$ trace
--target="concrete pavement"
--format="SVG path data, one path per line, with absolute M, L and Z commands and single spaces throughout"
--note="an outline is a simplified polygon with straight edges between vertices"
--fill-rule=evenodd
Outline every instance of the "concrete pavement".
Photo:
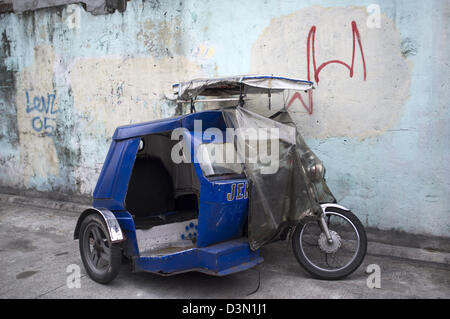
M 359 269 L 345 280 L 329 282 L 311 278 L 299 265 L 288 247 L 282 243 L 275 243 L 263 248 L 260 254 L 266 259 L 263 264 L 254 269 L 221 278 L 208 276 L 200 273 L 189 273 L 168 277 L 163 277 L 148 273 L 131 273 L 129 264 L 124 264 L 119 275 L 113 282 L 106 286 L 95 283 L 85 273 L 78 251 L 78 242 L 73 240 L 73 232 L 79 213 L 73 212 L 81 208 L 75 204 L 50 201 L 46 201 L 45 208 L 36 206 L 36 201 L 8 195 L 0 195 L 0 298 L 450 298 L 450 266 L 447 262 L 448 252 L 427 250 L 432 254 L 412 259 L 392 257 L 398 255 L 404 257 L 425 251 L 421 248 L 399 247 L 380 242 L 369 245 L 369 254 Z M 381 270 L 381 288 L 368 288 L 366 283 L 368 276 L 365 272 L 368 264 L 378 264 Z M 81 288 L 69 288 L 66 283 L 69 273 L 66 268 L 70 265 L 78 265 L 81 269 Z M 259 275 L 261 280 L 259 291 L 247 297 L 258 285 Z M 419 260 L 427 258 L 435 262 L 427 262 Z M 386 251 L 390 252 L 391 256 L 383 256 Z M 408 253 L 397 253 L 410 249 Z M 388 245 L 388 251 L 381 245 Z

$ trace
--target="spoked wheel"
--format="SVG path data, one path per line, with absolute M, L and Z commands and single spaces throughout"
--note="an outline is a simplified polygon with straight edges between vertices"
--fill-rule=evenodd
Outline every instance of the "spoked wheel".
M 92 279 L 100 283 L 105 284 L 113 280 L 118 275 L 120 268 L 122 256 L 121 250 L 119 246 L 112 244 L 104 221 L 98 215 L 90 215 L 83 220 L 80 229 L 80 235 L 79 244 L 81 257 L 87 273 Z
M 292 244 L 294 253 L 299 263 L 310 273 L 316 277 L 322 279 L 333 280 L 340 279 L 350 274 L 357 269 L 362 262 L 365 256 L 367 247 L 367 240 L 365 231 L 363 225 L 353 213 L 333 207 L 328 207 L 325 214 L 325 218 L 332 240 L 331 244 L 327 239 L 318 221 L 309 221 L 298 225 L 292 237 Z

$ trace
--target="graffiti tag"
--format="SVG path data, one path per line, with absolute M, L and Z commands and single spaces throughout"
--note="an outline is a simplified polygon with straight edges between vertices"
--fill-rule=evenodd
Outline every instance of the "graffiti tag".
M 26 112 L 29 113 L 38 113 L 38 115 L 33 117 L 31 121 L 32 127 L 36 132 L 44 134 L 46 136 L 51 136 L 54 134 L 56 118 L 55 114 L 59 112 L 59 109 L 55 108 L 55 94 L 47 94 L 47 96 L 34 96 L 31 101 L 29 93 L 30 92 L 26 91 L 26 101 L 27 99 Z
M 345 62 L 336 59 L 327 61 L 317 66 L 315 46 L 315 42 L 316 26 L 312 26 L 309 32 L 307 39 L 307 80 L 311 82 L 311 73 L 313 73 L 314 79 L 317 84 L 319 83 L 319 74 L 327 65 L 334 64 L 341 64 L 349 70 L 349 77 L 352 78 L 354 74 L 354 67 L 356 52 L 356 43 L 358 45 L 363 66 L 364 76 L 364 81 L 366 80 L 367 74 L 366 64 L 360 35 L 356 22 L 352 20 L 352 35 L 353 39 L 352 56 L 351 64 L 350 65 Z M 313 114 L 313 100 L 312 91 L 308 90 L 308 103 L 305 103 L 300 93 L 296 92 L 289 101 L 287 108 L 291 106 L 294 101 L 298 99 L 309 114 Z M 313 72 L 311 72 L 311 63 L 312 65 Z

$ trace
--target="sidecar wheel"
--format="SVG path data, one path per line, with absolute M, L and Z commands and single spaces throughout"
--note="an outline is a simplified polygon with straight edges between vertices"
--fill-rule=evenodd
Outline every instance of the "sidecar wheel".
M 93 214 L 86 217 L 83 221 L 80 228 L 79 245 L 81 257 L 86 271 L 93 280 L 102 284 L 110 283 L 118 274 L 121 266 L 122 254 L 121 248 L 116 244 L 112 244 L 107 228 L 101 217 Z
M 332 244 L 328 243 L 322 231 L 318 222 L 310 221 L 298 224 L 292 236 L 292 246 L 295 257 L 302 267 L 316 278 L 328 280 L 335 280 L 340 279 L 349 275 L 359 267 L 365 257 L 367 246 L 367 237 L 363 225 L 359 220 L 352 212 L 339 209 L 340 208 L 328 208 L 325 217 L 328 222 L 328 227 L 334 240 Z M 331 217 L 335 220 L 330 224 Z

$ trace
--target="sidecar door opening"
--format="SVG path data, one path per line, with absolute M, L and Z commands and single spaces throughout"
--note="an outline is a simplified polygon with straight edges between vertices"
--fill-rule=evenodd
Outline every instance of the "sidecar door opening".
M 192 163 L 174 163 L 171 158 L 171 150 L 178 141 L 171 140 L 171 132 L 163 132 L 142 136 L 130 179 L 125 202 L 126 208 L 133 217 L 136 229 L 147 229 L 154 226 L 190 220 L 198 217 L 198 204 L 199 184 Z

